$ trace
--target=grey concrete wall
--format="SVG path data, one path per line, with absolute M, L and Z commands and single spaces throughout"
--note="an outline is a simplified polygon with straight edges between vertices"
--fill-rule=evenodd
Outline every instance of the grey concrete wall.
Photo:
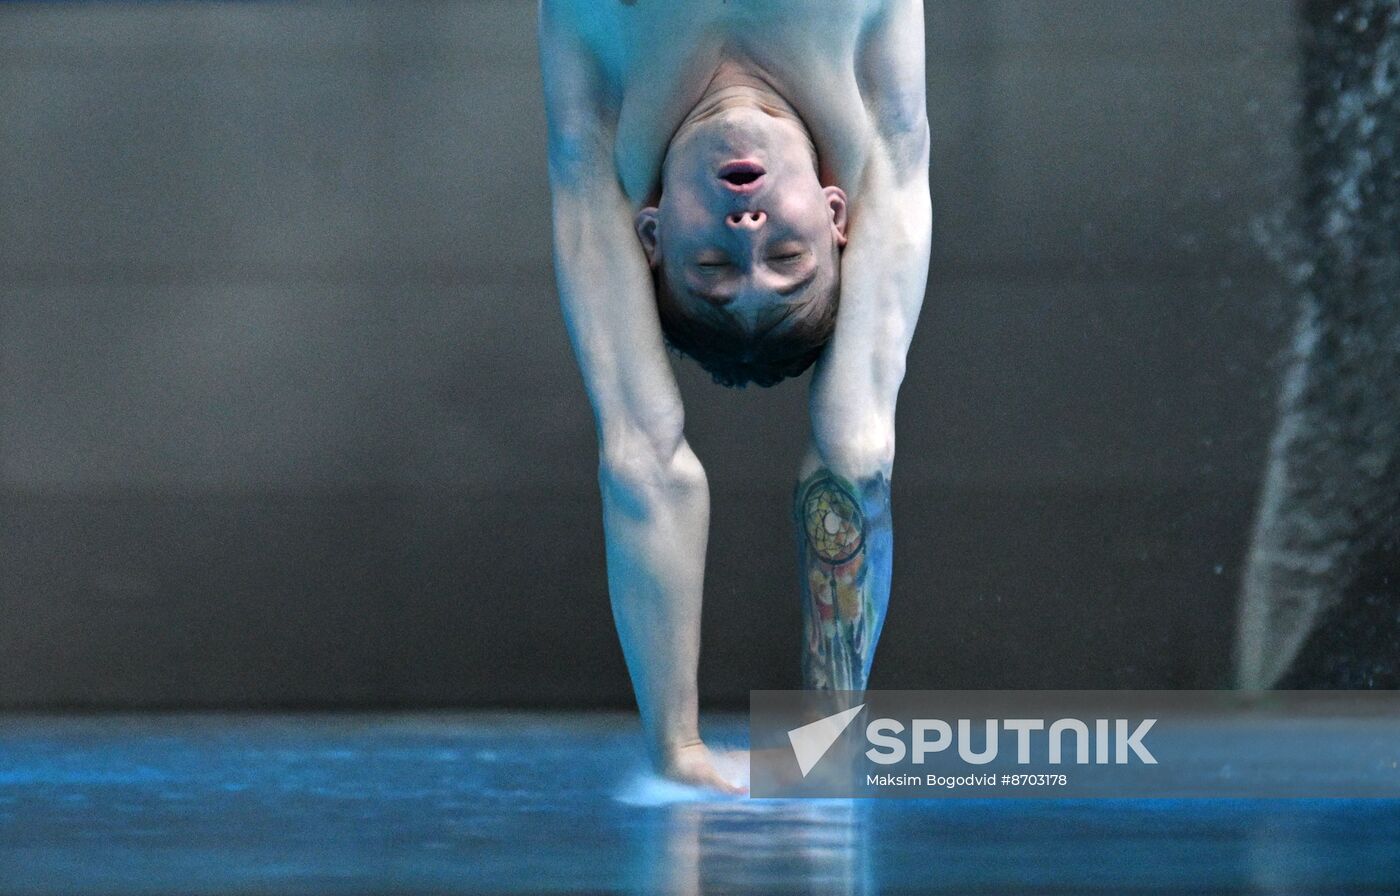
M 117 705 L 625 703 L 630 697 L 606 602 L 591 421 L 552 290 L 542 108 L 529 0 L 385 4 L 3 4 L 0 13 L 0 706 Z M 879 686 L 1215 686 L 1227 680 L 1238 574 L 1272 417 L 1285 288 L 1257 238 L 1296 192 L 1297 55 L 1290 2 L 959 1 L 927 5 L 936 243 L 929 293 L 902 394 L 895 485 L 897 583 L 875 680 Z M 714 495 L 702 688 L 719 702 L 797 682 L 798 618 L 787 500 L 803 439 L 805 386 L 726 393 L 688 363 L 679 366 L 692 442 L 708 466 Z

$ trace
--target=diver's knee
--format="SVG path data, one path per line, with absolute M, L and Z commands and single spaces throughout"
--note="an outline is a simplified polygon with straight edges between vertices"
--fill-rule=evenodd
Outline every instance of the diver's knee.
M 825 439 L 818 439 L 817 449 L 823 466 L 835 474 L 852 482 L 865 482 L 881 477 L 888 479 L 891 475 L 894 457 L 894 436 L 892 427 L 872 425 L 846 430 L 831 434 Z

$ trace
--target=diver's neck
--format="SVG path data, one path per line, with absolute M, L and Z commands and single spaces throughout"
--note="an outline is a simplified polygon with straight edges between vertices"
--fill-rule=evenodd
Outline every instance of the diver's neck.
M 747 88 L 759 93 L 773 96 L 781 100 L 776 88 L 757 66 L 732 58 L 724 58 L 719 63 L 706 88 L 706 93 L 727 88 Z
M 740 60 L 726 58 L 722 60 L 711 78 L 689 117 L 706 114 L 721 108 L 730 108 L 736 105 L 751 105 L 771 114 L 792 119 L 802 125 L 801 119 L 796 111 L 758 67 Z

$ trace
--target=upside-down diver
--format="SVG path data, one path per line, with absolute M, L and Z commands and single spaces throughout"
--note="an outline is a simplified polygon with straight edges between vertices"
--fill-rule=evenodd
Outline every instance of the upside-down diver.
M 804 618 L 803 685 L 815 689 L 864 690 L 885 616 L 891 576 L 890 488 L 897 394 L 926 283 L 931 233 L 922 5 L 916 0 L 694 0 L 542 0 L 540 42 L 547 115 L 557 277 L 563 311 L 597 424 L 609 592 L 652 759 L 662 774 L 680 781 L 732 792 L 699 736 L 696 680 L 709 503 L 706 473 L 685 439 L 682 406 L 666 347 L 693 358 L 724 386 L 770 385 L 814 367 L 810 388 L 810 439 L 794 494 Z

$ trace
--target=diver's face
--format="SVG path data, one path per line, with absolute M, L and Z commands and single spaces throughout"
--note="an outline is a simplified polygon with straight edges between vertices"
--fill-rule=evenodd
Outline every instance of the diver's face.
M 824 280 L 830 283 L 830 269 L 839 263 L 836 250 L 845 242 L 846 195 L 838 188 L 820 185 L 805 134 L 795 122 L 749 106 L 722 110 L 682 129 L 670 145 L 662 183 L 662 197 L 658 207 L 645 209 L 637 216 L 638 231 L 653 267 L 661 265 L 677 299 L 698 314 L 720 310 L 736 317 L 750 332 L 760 332 L 790 316 Z

